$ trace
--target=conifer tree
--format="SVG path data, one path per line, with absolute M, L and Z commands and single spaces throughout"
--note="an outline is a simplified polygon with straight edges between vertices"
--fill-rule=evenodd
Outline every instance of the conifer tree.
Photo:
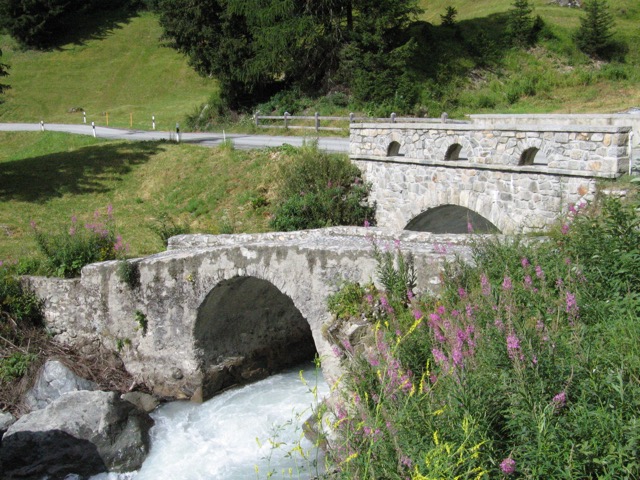
M 509 13 L 509 18 L 507 30 L 512 44 L 519 47 L 524 47 L 530 44 L 532 30 L 534 23 L 534 19 L 532 14 L 533 10 L 528 0 L 515 0 Z
M 586 0 L 584 7 L 586 15 L 580 19 L 580 26 L 576 33 L 575 38 L 577 44 L 581 51 L 589 55 L 606 55 L 608 49 L 611 48 L 614 23 L 613 17 L 609 11 L 609 7 L 606 0 Z
M 8 75 L 8 66 L 2 63 L 1 58 L 2 60 L 2 52 L 0 49 L 0 78 Z M 9 86 L 5 84 L 0 83 L 0 96 L 7 88 L 8 90 Z

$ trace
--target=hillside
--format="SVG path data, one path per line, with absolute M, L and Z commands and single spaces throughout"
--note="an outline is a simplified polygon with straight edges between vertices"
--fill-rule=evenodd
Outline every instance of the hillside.
M 526 51 L 510 49 L 499 46 L 505 39 L 506 13 L 511 7 L 512 0 L 423 0 L 424 19 L 435 26 L 434 40 L 445 74 L 436 76 L 436 85 L 426 85 L 422 97 L 424 102 L 460 115 L 471 112 L 572 112 L 576 113 L 620 111 L 640 103 L 640 31 L 637 26 L 640 21 L 640 4 L 634 0 L 609 0 L 610 10 L 615 22 L 615 40 L 627 45 L 627 51 L 610 63 L 592 60 L 577 49 L 572 41 L 572 35 L 579 25 L 579 19 L 584 13 L 580 9 L 561 7 L 547 0 L 533 0 L 534 15 L 539 15 L 546 22 L 537 46 Z M 457 42 L 446 28 L 438 27 L 447 6 L 454 6 L 458 12 L 457 20 L 462 42 Z M 478 61 L 478 53 L 487 55 L 488 60 L 485 65 Z M 455 45 L 447 52 L 446 44 Z
M 422 54 L 414 60 L 421 73 L 419 103 L 413 111 L 397 113 L 438 116 L 442 110 L 458 118 L 468 113 L 509 112 L 614 112 L 640 105 L 640 50 L 634 47 L 640 43 L 640 5 L 634 0 L 609 0 L 615 23 L 616 39 L 627 45 L 628 50 L 611 63 L 595 61 L 578 51 L 571 39 L 583 12 L 578 9 L 560 7 L 545 0 L 533 0 L 534 15 L 540 15 L 546 24 L 538 44 L 526 51 L 506 47 L 506 15 L 512 0 L 421 0 L 425 11 L 422 20 L 432 25 L 420 25 Z M 155 14 L 144 12 L 133 15 L 117 10 L 96 22 L 91 33 L 81 32 L 57 49 L 45 52 L 21 51 L 7 35 L 0 36 L 3 61 L 12 67 L 6 81 L 12 86 L 0 107 L 0 121 L 37 121 L 77 123 L 82 121 L 81 114 L 70 110 L 84 108 L 90 120 L 104 126 L 108 120 L 111 126 L 128 126 L 132 116 L 134 128 L 150 128 L 151 115 L 156 115 L 159 129 L 171 129 L 217 91 L 216 80 L 200 78 L 175 51 L 162 45 L 160 28 Z M 326 100 L 295 100 L 285 94 L 281 100 L 262 106 L 260 111 L 301 111 L 344 114 L 354 109 L 353 105 Z M 449 5 L 458 10 L 456 31 L 441 26 L 440 17 Z M 381 105 L 361 113 L 387 116 L 389 106 Z
M 51 51 L 21 50 L 8 35 L 0 35 L 0 47 L 3 63 L 10 65 L 10 74 L 3 82 L 13 87 L 5 94 L 5 102 L 0 104 L 0 122 L 23 121 L 35 122 L 43 119 L 48 122 L 78 123 L 82 121 L 81 113 L 69 110 L 85 108 L 88 120 L 100 125 L 106 124 L 106 113 L 109 112 L 109 124 L 113 126 L 129 126 L 131 113 L 134 128 L 151 128 L 151 115 L 157 116 L 158 128 L 170 129 L 198 104 L 204 101 L 216 88 L 216 80 L 200 78 L 188 65 L 181 55 L 161 43 L 161 30 L 154 15 L 144 12 L 132 16 L 124 11 L 107 12 L 89 35 L 79 34 L 68 43 Z
M 164 250 L 162 242 L 152 229 L 159 228 L 164 214 L 179 226 L 188 226 L 193 232 L 206 233 L 256 232 L 267 230 L 268 206 L 277 173 L 276 165 L 286 161 L 287 155 L 277 150 L 238 151 L 231 148 L 205 148 L 184 144 L 179 145 L 159 142 L 133 142 L 111 141 L 52 132 L 38 133 L 0 133 L 0 261 L 15 260 L 31 256 L 37 249 L 30 222 L 34 221 L 39 228 L 47 232 L 65 231 L 70 227 L 72 214 L 81 222 L 91 222 L 95 211 L 105 214 L 108 205 L 112 205 L 117 230 L 130 247 L 127 255 L 136 256 Z

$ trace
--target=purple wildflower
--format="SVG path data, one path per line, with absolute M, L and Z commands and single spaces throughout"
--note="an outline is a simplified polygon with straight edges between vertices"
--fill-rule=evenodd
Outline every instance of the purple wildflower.
M 463 299 L 467 297 L 467 294 L 464 288 L 460 287 L 458 290 L 458 294 L 461 299 Z
M 502 286 L 503 290 L 512 290 L 512 281 L 510 277 L 506 276 L 505 275 Z
M 364 221 L 364 226 L 365 228 L 370 227 L 370 222 L 367 220 Z
M 420 320 L 423 316 L 423 314 L 421 310 L 417 309 L 416 308 L 413 312 L 413 313 L 415 320 Z
M 526 275 L 524 279 L 524 284 L 526 288 L 531 288 L 533 284 L 531 276 L 527 275 Z
M 561 232 L 563 235 L 567 235 L 569 231 L 569 225 L 567 224 L 563 224 L 561 228 Z
M 474 230 L 473 226 L 471 222 L 467 222 L 467 232 L 469 233 L 473 233 L 474 231 Z
M 545 276 L 545 274 L 541 267 L 538 265 L 537 264 L 535 268 L 536 276 L 539 278 L 543 280 L 544 280 Z
M 514 333 L 510 333 L 507 337 L 507 351 L 510 359 L 514 360 L 516 357 L 520 357 L 522 360 L 522 355 L 520 352 L 520 343 L 518 337 Z
M 506 457 L 500 464 L 500 467 L 502 471 L 505 475 L 510 475 L 514 473 L 516 469 L 516 464 L 514 460 L 510 457 Z
M 525 257 L 524 256 L 521 260 L 521 264 L 523 268 L 525 268 L 530 265 L 530 264 L 529 260 Z
M 485 274 L 481 274 L 481 281 L 482 293 L 485 297 L 486 296 L 490 295 L 491 291 L 491 287 L 488 278 Z
M 554 396 L 552 400 L 553 405 L 557 408 L 559 409 L 565 406 L 566 402 L 566 393 L 567 392 L 563 391 Z

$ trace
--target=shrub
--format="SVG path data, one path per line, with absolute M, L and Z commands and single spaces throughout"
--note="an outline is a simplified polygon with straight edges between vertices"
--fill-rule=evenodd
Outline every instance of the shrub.
M 352 351 L 365 351 L 346 366 L 341 398 L 334 403 L 334 428 L 340 440 L 329 454 L 338 478 L 505 478 L 637 478 L 640 474 L 637 452 L 640 442 L 638 420 L 640 360 L 638 311 L 640 262 L 640 211 L 637 199 L 604 198 L 589 208 L 572 208 L 567 222 L 553 232 L 550 239 L 477 240 L 473 245 L 473 263 L 452 262 L 442 276 L 443 293 L 438 297 L 410 298 L 410 303 L 390 305 L 388 291 L 370 292 L 368 301 L 379 316 L 368 316 L 374 341 L 363 349 L 351 345 Z M 609 305 L 607 310 L 593 308 L 598 301 Z
M 11 382 L 22 377 L 28 370 L 30 365 L 37 359 L 37 355 L 29 353 L 16 352 L 7 357 L 0 359 L 0 381 L 5 382 Z
M 126 253 L 127 247 L 123 242 L 121 237 L 115 233 L 115 223 L 112 213 L 112 209 L 109 205 L 105 218 L 99 211 L 95 211 L 93 221 L 80 225 L 76 216 L 71 217 L 71 223 L 68 229 L 57 233 L 47 233 L 39 229 L 32 221 L 32 226 L 38 248 L 45 256 L 44 268 L 48 274 L 65 278 L 78 276 L 82 267 L 91 263 L 112 260 Z
M 166 248 L 168 245 L 168 240 L 173 236 L 190 233 L 190 228 L 188 224 L 178 221 L 176 221 L 163 211 L 153 223 L 149 225 L 149 229 L 153 232 L 160 238 Z
M 360 171 L 344 156 L 329 154 L 320 151 L 315 144 L 297 149 L 293 159 L 282 166 L 279 172 L 280 183 L 273 216 L 269 226 L 280 231 L 288 231 L 342 225 L 362 225 L 366 221 L 373 223 L 375 208 L 367 204 L 370 185 L 363 183 L 360 177 Z
M 27 290 L 23 287 L 15 273 L 18 264 L 7 265 L 0 261 L 0 331 L 8 335 L 20 328 L 27 328 L 40 325 L 42 322 L 42 302 L 34 293 Z

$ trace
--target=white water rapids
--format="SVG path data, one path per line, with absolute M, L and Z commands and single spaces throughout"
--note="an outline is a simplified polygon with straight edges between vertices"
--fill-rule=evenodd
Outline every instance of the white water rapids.
M 150 453 L 139 471 L 123 474 L 110 473 L 93 476 L 90 480 L 223 480 L 264 479 L 273 471 L 273 478 L 311 479 L 323 471 L 323 460 L 319 451 L 303 436 L 302 425 L 319 401 L 328 394 L 329 389 L 320 372 L 312 363 L 278 374 L 256 383 L 227 391 L 202 404 L 186 402 L 173 402 L 162 406 L 152 413 L 156 425 L 151 429 L 151 446 Z M 306 460 L 295 450 L 299 445 L 308 456 Z M 272 448 L 272 442 L 280 444 L 278 448 Z M 306 385 L 300 378 L 301 369 Z M 316 460 L 318 467 L 312 466 Z

